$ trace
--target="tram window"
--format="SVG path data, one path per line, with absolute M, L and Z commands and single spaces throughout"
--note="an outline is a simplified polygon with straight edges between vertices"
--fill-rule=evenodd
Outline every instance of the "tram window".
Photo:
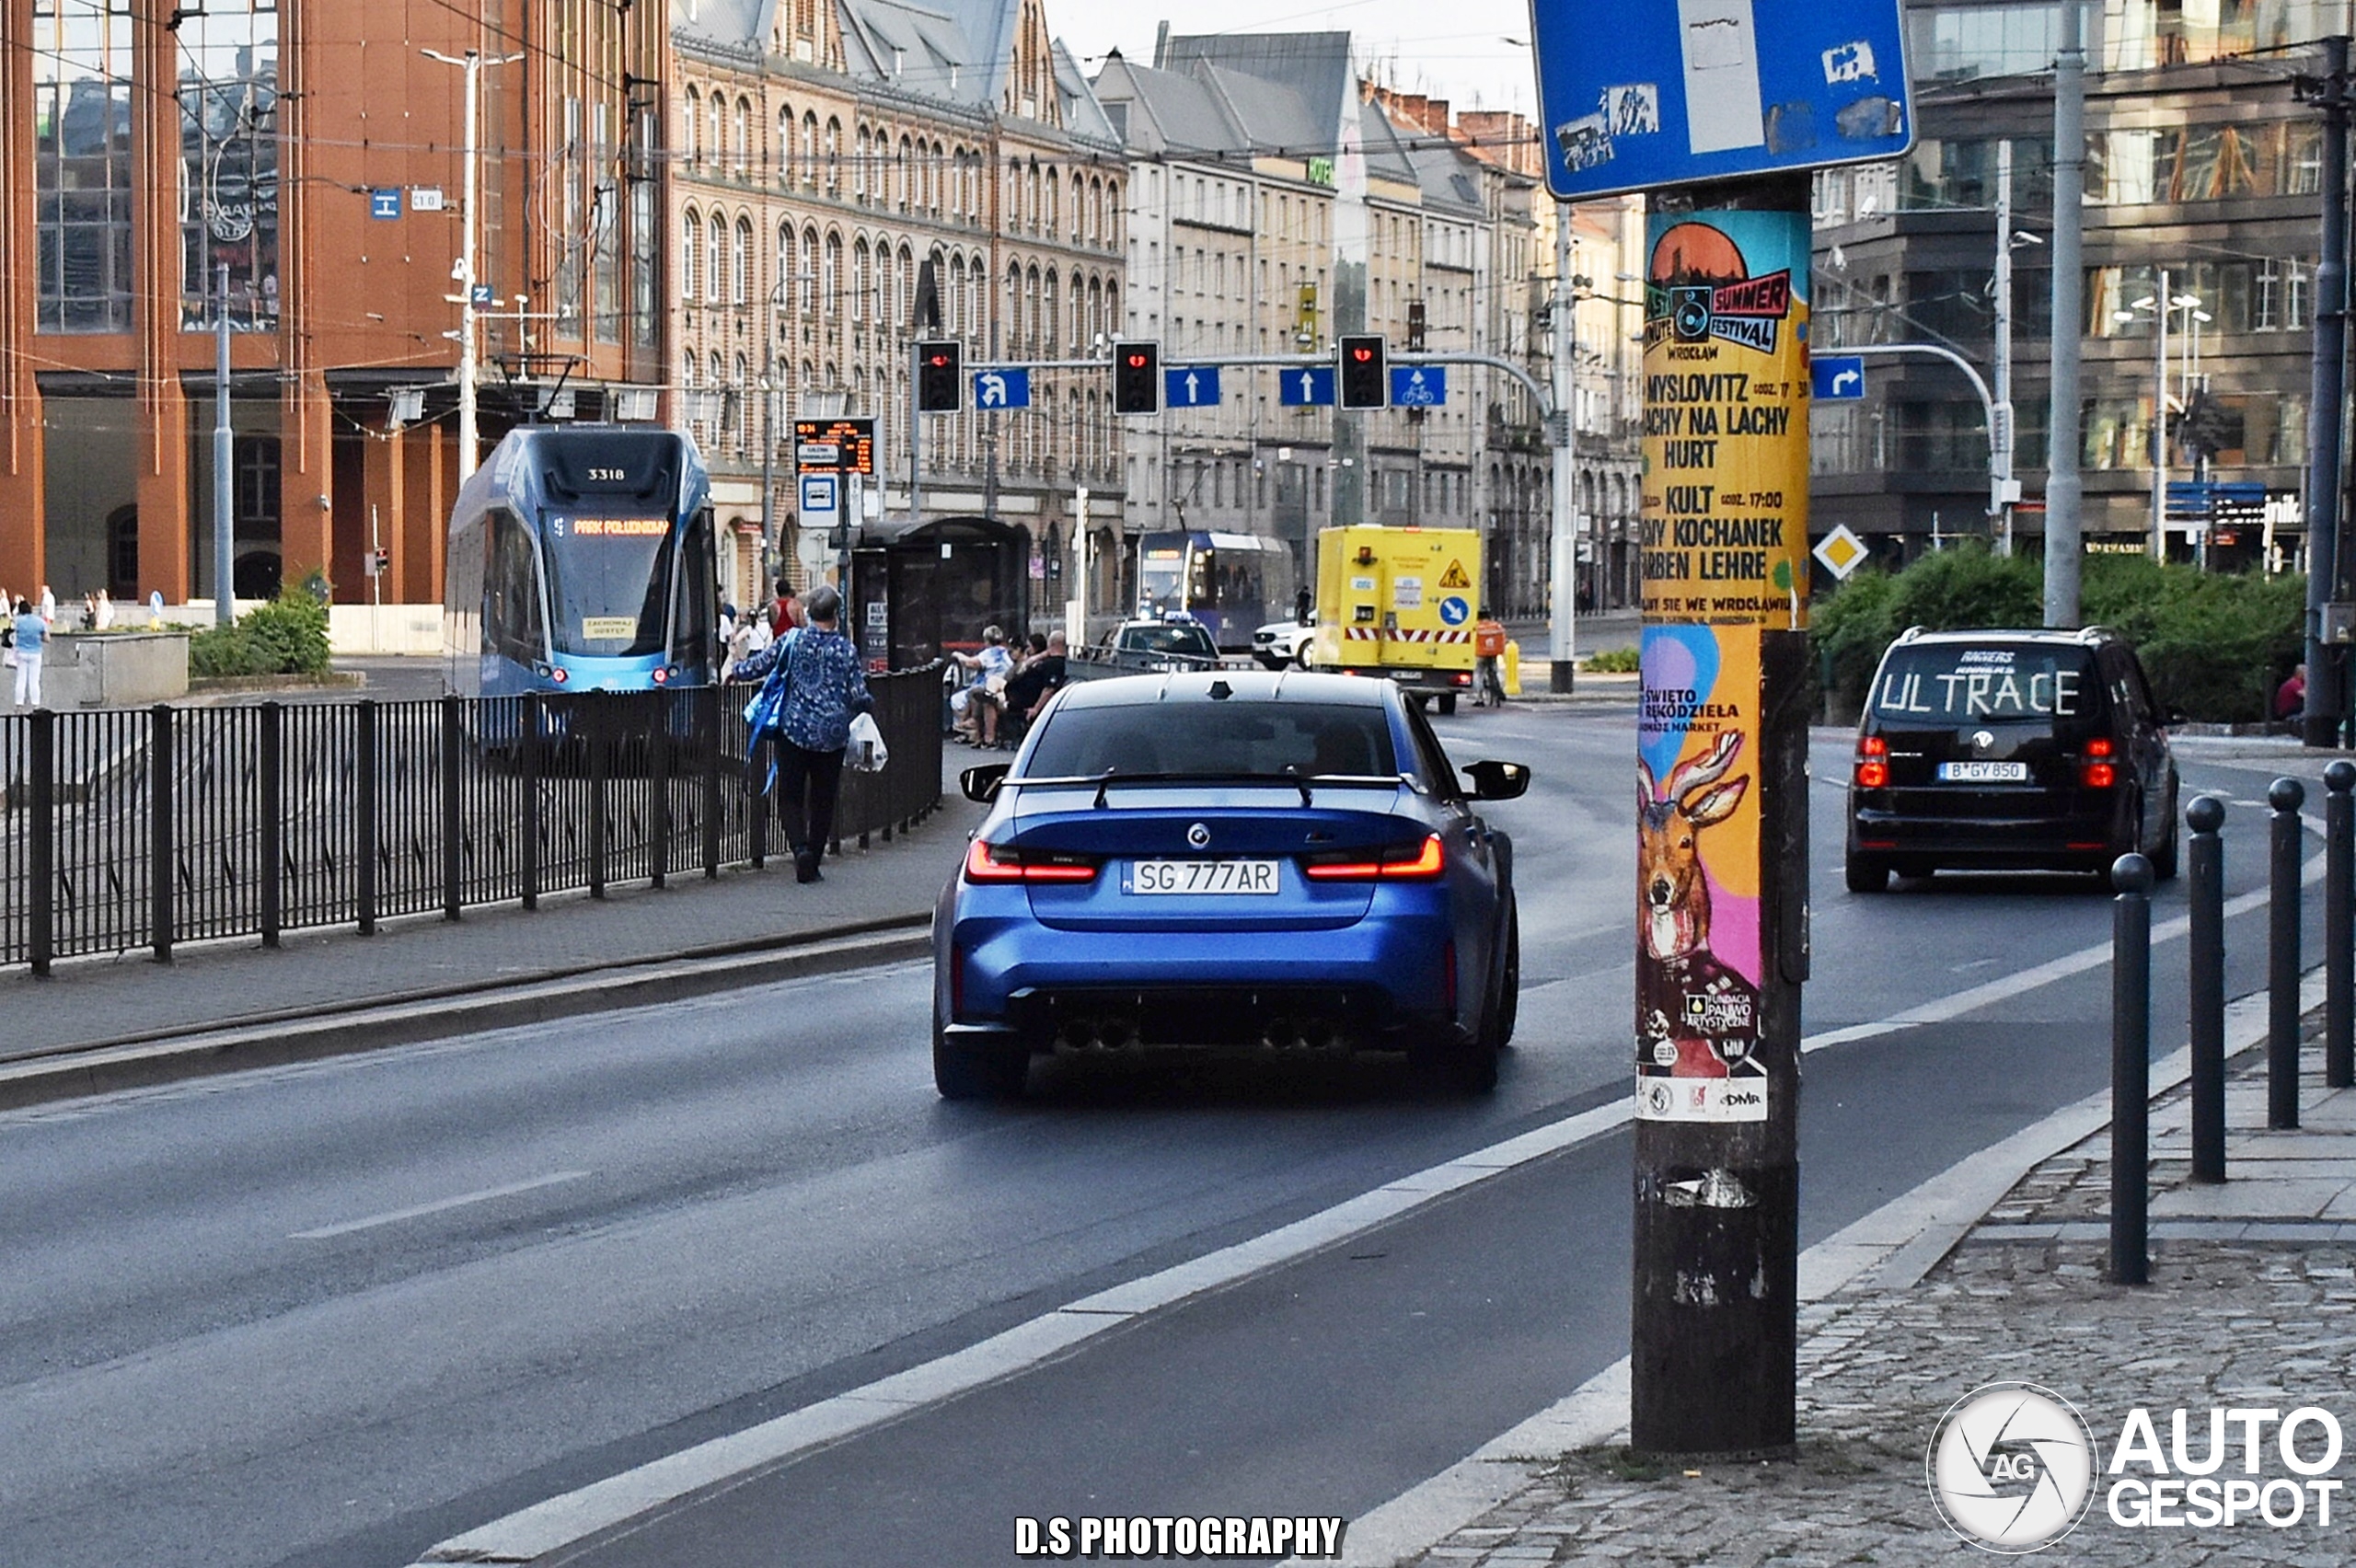
M 529 539 L 517 518 L 502 510 L 491 513 L 486 537 L 486 557 L 483 591 L 484 640 L 491 651 L 525 664 L 546 658 L 547 645 L 537 564 Z
M 718 595 L 712 514 L 708 508 L 690 520 L 681 554 L 682 577 L 674 626 L 671 659 L 687 669 L 698 669 L 709 663 L 713 654 L 715 608 Z
M 551 524 L 549 559 L 556 645 L 565 652 L 605 657 L 641 656 L 661 651 L 671 593 L 673 528 L 664 518 L 641 516 L 574 518 L 560 534 Z

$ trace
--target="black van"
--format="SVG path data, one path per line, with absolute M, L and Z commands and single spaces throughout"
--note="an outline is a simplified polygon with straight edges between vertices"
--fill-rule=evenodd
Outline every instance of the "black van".
M 1903 634 L 1882 656 L 1861 718 L 1850 789 L 1845 881 L 1852 893 L 1882 892 L 1890 874 L 1921 875 L 1938 868 L 2107 870 L 2117 857 L 2136 850 L 2150 856 L 2158 877 L 2172 877 L 2177 870 L 2178 778 L 2165 727 L 2182 716 L 2158 711 L 2132 649 L 2106 629 L 1927 632 L 1916 628 Z

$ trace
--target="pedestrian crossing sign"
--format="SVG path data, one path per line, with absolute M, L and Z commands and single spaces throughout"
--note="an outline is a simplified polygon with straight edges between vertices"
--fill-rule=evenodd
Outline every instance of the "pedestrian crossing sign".
M 1443 589 L 1466 589 L 1472 584 L 1461 560 L 1451 560 L 1439 581 L 1439 586 Z

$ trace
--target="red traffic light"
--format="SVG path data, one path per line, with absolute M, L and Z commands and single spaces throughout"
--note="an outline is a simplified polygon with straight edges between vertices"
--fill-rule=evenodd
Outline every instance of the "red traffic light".
M 1126 362 L 1130 368 L 1135 369 L 1143 368 L 1149 363 L 1148 356 L 1141 353 L 1133 353 L 1128 355 Z
M 1372 351 L 1364 347 L 1357 347 L 1352 350 L 1352 357 L 1356 362 L 1363 363 L 1372 360 Z

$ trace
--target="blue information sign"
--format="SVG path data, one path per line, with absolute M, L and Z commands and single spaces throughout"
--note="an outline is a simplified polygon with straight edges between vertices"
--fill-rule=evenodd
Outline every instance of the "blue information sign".
M 398 188 L 376 188 L 370 190 L 370 216 L 376 220 L 398 220 L 402 215 L 402 190 Z
M 1433 365 L 1397 365 L 1390 367 L 1390 399 L 1392 406 L 1407 408 L 1429 408 L 1444 404 L 1448 396 L 1445 367 Z
M 1471 612 L 1468 601 L 1460 595 L 1451 594 L 1442 598 L 1438 605 L 1439 613 L 1444 624 L 1451 628 L 1461 627 L 1470 617 Z
M 1810 361 L 1812 398 L 1819 402 L 1863 400 L 1865 388 L 1864 361 L 1863 356 L 1817 356 Z
M 1331 406 L 1335 402 L 1335 371 L 1332 365 L 1284 369 L 1279 375 L 1280 406 L 1288 407 Z
M 978 409 L 1022 409 L 1031 406 L 1030 373 L 1026 370 L 991 369 L 976 372 L 974 375 L 974 404 Z
M 1533 7 L 1534 48 L 1550 189 L 1558 198 L 1576 199 L 1750 175 L 1897 157 L 1908 149 L 1914 135 L 1903 46 L 1902 0 L 1559 0 Z
M 1208 407 L 1218 405 L 1221 396 L 1219 372 L 1217 367 L 1200 366 L 1165 368 L 1165 405 L 1173 408 Z

